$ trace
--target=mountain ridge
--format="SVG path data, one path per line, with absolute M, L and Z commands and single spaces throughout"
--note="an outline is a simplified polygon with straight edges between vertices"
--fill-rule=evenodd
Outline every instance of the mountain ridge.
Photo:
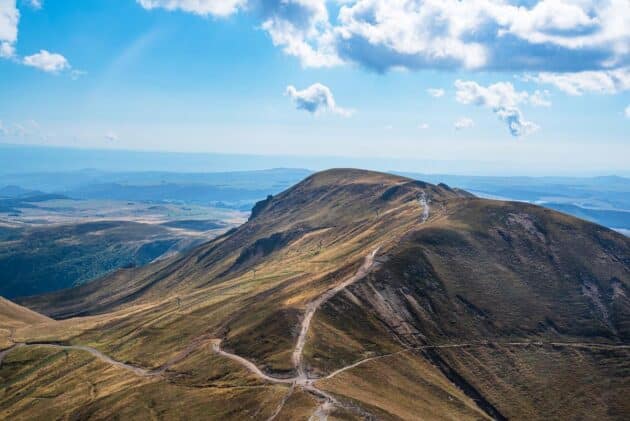
M 464 192 L 395 176 L 358 170 L 340 169 L 318 173 L 274 197 L 248 223 L 180 257 L 120 273 L 78 288 L 21 301 L 33 309 L 67 319 L 48 324 L 45 330 L 34 327 L 17 330 L 15 340 L 34 343 L 60 341 L 68 346 L 90 346 L 112 359 L 151 371 L 167 367 L 155 384 L 194 387 L 210 384 L 264 384 L 253 400 L 234 390 L 224 405 L 232 411 L 228 418 L 242 418 L 251 407 L 277 419 L 307 418 L 316 413 L 342 418 L 410 419 L 421 414 L 427 418 L 491 418 L 606 417 L 621 419 L 629 408 L 623 397 L 629 389 L 627 377 L 630 336 L 630 240 L 608 229 L 536 206 L 474 198 Z M 148 385 L 121 389 L 85 406 L 108 413 L 104 402 L 130 390 L 143 390 L 143 396 L 123 400 L 131 408 L 139 408 L 154 393 Z M 201 417 L 200 408 L 216 411 L 211 401 L 187 392 L 177 410 Z M 565 394 L 578 387 L 584 395 L 565 406 L 546 396 L 540 378 Z M 595 408 L 588 405 L 603 385 L 615 385 Z M 376 250 L 375 264 L 362 273 L 367 257 Z M 579 375 L 568 381 L 562 370 L 571 367 Z M 14 351 L 8 357 L 25 353 L 28 348 Z

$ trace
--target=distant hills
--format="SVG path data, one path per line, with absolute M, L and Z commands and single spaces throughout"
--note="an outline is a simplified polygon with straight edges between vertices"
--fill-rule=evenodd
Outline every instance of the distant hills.
M 126 172 L 122 173 L 112 173 L 93 170 L 85 170 L 73 172 L 45 173 L 24 173 L 1 176 L 0 181 L 10 185 L 3 188 L 14 197 L 18 194 L 25 195 L 33 188 L 51 193 L 60 194 L 75 199 L 99 199 L 129 201 L 145 201 L 162 202 L 175 201 L 186 203 L 216 204 L 237 209 L 249 210 L 255 202 L 269 194 L 276 193 L 298 182 L 310 174 L 310 171 L 297 169 L 273 169 L 264 171 L 213 173 Z

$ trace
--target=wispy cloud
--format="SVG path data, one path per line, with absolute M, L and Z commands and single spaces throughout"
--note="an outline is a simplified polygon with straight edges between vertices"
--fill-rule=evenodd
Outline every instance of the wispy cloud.
M 108 141 L 113 142 L 118 140 L 119 139 L 118 134 L 112 131 L 108 131 L 105 135 L 105 139 Z
M 571 73 L 541 73 L 537 75 L 526 75 L 523 80 L 532 81 L 542 84 L 549 84 L 570 95 L 576 96 L 580 96 L 586 93 L 609 94 L 616 94 L 625 91 L 630 90 L 630 67 L 613 70 L 599 71 L 590 71 Z
M 178 10 L 204 16 L 213 15 L 211 16 L 223 17 L 231 15 L 235 13 L 246 4 L 246 0 L 136 0 L 142 7 L 149 10 L 159 8 L 171 11 Z
M 24 3 L 33 9 L 38 10 L 42 9 L 43 5 L 43 1 L 41 0 L 22 0 L 23 4 Z
M 455 129 L 459 131 L 460 130 L 462 130 L 474 127 L 474 121 L 470 118 L 466 117 L 462 117 L 457 120 L 454 124 Z
M 439 98 L 444 96 L 445 95 L 445 91 L 443 89 L 435 88 L 429 88 L 431 89 L 427 89 L 427 93 L 431 96 L 435 98 Z

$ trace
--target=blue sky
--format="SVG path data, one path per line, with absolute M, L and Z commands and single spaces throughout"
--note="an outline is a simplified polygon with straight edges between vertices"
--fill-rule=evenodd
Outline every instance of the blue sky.
M 0 143 L 192 152 L 378 157 L 467 162 L 472 173 L 484 172 L 483 162 L 500 162 L 530 174 L 628 172 L 630 168 L 630 41 L 630 8 L 627 1 L 470 1 L 465 11 L 454 1 L 434 2 L 359 0 L 344 3 L 321 0 L 223 0 L 83 0 L 77 3 L 60 0 L 0 0 L 0 101 Z M 17 21 L 5 17 L 17 9 Z

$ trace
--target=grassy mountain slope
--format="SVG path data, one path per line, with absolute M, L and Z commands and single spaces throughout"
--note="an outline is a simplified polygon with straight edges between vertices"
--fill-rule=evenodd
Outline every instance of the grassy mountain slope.
M 123 403 L 131 418 L 148 416 L 158 405 L 163 412 L 180 401 L 195 409 L 198 392 L 203 391 L 205 410 L 212 411 L 228 383 L 234 395 L 222 417 L 242 420 L 256 408 L 259 419 L 276 413 L 276 419 L 299 419 L 326 412 L 340 419 L 361 419 L 368 413 L 381 419 L 446 418 L 452 419 L 569 417 L 590 418 L 600 414 L 619 419 L 626 409 L 623 397 L 630 389 L 627 373 L 629 333 L 630 240 L 604 228 L 536 206 L 477 199 L 444 185 L 436 186 L 391 175 L 355 170 L 331 170 L 311 176 L 285 192 L 258 204 L 249 223 L 182 256 L 161 261 L 143 268 L 124 270 L 95 282 L 73 289 L 22 300 L 30 308 L 62 320 L 40 327 L 16 329 L 15 341 L 32 343 L 58 341 L 74 346 L 89 346 L 118 361 L 160 372 L 159 376 L 137 379 L 142 385 L 112 387 L 110 391 L 77 405 L 71 410 L 58 409 L 64 415 L 87 408 L 103 417 L 114 415 Z M 30 358 L 33 346 L 12 350 L 0 374 L 6 381 L 18 388 L 24 366 L 35 367 L 29 390 L 20 396 L 35 396 L 47 387 L 41 376 L 50 369 L 54 384 L 76 369 L 53 363 L 54 357 Z M 306 315 L 321 296 L 353 276 L 373 251 L 377 257 L 365 276 L 320 303 L 306 332 L 303 369 L 315 380 L 316 393 L 305 383 L 282 382 L 281 378 L 299 378 L 300 369 L 292 358 Z M 0 399 L 0 409 L 23 417 L 36 414 L 6 392 Z M 547 383 L 565 397 L 580 389 L 581 396 L 566 399 L 577 404 L 560 406 L 543 392 Z M 246 359 L 272 378 L 255 377 L 232 355 Z M 549 369 L 558 360 L 580 374 L 566 383 L 562 369 Z M 602 398 L 591 384 L 615 384 L 615 389 Z M 159 392 L 168 402 L 157 405 L 155 384 L 174 386 Z M 60 390 L 55 398 L 62 402 L 68 391 Z M 587 402 L 596 402 L 597 411 L 588 410 Z M 217 354 L 218 340 L 226 354 Z M 78 348 L 67 348 L 68 355 L 79 352 Z
M 0 296 L 0 349 L 4 349 L 12 345 L 12 336 L 15 329 L 35 324 L 51 322 L 51 319 L 22 306 L 16 304 Z

